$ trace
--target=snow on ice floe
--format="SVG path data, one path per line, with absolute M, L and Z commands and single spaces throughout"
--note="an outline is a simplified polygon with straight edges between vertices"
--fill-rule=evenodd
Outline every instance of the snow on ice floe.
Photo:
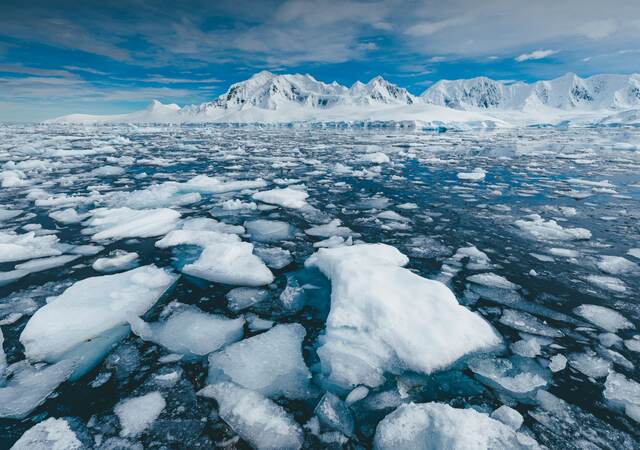
M 374 447 L 379 450 L 406 449 L 418 449 L 431 450 L 442 449 L 459 450 L 476 449 L 481 450 L 540 449 L 535 440 L 524 434 L 516 432 L 509 426 L 482 413 L 470 408 L 465 409 L 455 408 L 443 403 L 432 403 L 416 404 L 412 403 L 399 407 L 380 422 L 375 430 Z
M 187 229 L 174 230 L 156 243 L 157 247 L 164 248 L 188 244 L 202 246 L 202 251 L 199 257 L 193 262 L 185 265 L 181 269 L 183 273 L 210 281 L 225 284 L 251 286 L 261 286 L 273 282 L 274 276 L 261 259 L 253 253 L 254 246 L 246 242 L 242 242 L 238 236 L 234 234 L 204 229 Z
M 583 228 L 566 228 L 561 226 L 554 220 L 545 220 L 539 215 L 533 214 L 528 216 L 528 220 L 519 220 L 515 221 L 515 225 L 519 228 L 526 234 L 536 240 L 564 241 L 583 240 L 587 240 L 591 238 L 591 232 Z
M 114 410 L 119 420 L 121 428 L 121 436 L 126 437 L 134 437 L 140 434 L 152 424 L 159 416 L 166 407 L 166 402 L 161 393 L 157 391 L 138 397 L 129 398 L 122 401 L 115 406 Z
M 180 213 L 169 208 L 147 209 L 136 210 L 126 207 L 120 208 L 99 208 L 91 211 L 91 217 L 84 223 L 86 227 L 83 233 L 92 235 L 92 241 L 114 240 L 138 237 L 142 238 L 162 236 L 175 228 L 180 217 Z
M 206 387 L 197 393 L 198 395 L 215 399 L 218 403 L 220 417 L 241 437 L 255 448 L 261 450 L 296 450 L 302 447 L 304 440 L 303 430 L 300 426 L 286 410 L 273 401 L 254 391 L 242 387 L 232 382 L 220 382 Z
M 160 184 L 153 185 L 145 189 L 129 192 L 117 192 L 109 196 L 108 203 L 114 206 L 123 206 L 135 209 L 144 209 L 186 205 L 199 202 L 202 194 L 219 194 L 247 189 L 258 189 L 266 186 L 266 182 L 262 179 L 250 180 L 230 180 L 218 177 L 210 177 L 206 175 L 198 175 L 185 182 L 170 181 Z
M 33 426 L 25 432 L 11 448 L 11 450 L 80 450 L 86 447 L 78 438 L 76 434 L 71 428 L 69 422 L 63 418 L 55 418 L 51 417 Z
M 307 191 L 300 189 L 295 189 L 291 187 L 289 187 L 282 189 L 275 189 L 254 193 L 252 196 L 253 199 L 266 203 L 280 206 L 284 208 L 301 209 L 309 206 L 306 200 L 308 197 Z
M 47 235 L 39 236 L 32 231 L 22 234 L 0 231 L 0 263 L 7 262 L 18 261 L 35 258 L 62 255 L 63 249 L 58 238 L 54 235 Z
M 302 341 L 307 332 L 300 324 L 280 324 L 266 332 L 243 340 L 229 346 L 209 356 L 209 375 L 207 380 L 209 384 L 228 380 L 271 398 L 284 397 L 295 399 L 307 398 L 311 395 L 309 383 L 311 376 L 302 356 Z
M 217 350 L 226 345 L 240 340 L 244 333 L 244 326 L 245 322 L 243 318 L 229 319 L 224 316 L 205 313 L 193 306 L 173 305 L 173 310 L 167 318 L 158 322 L 147 323 L 135 315 L 128 320 L 134 334 L 147 341 L 151 341 L 163 346 L 173 353 L 188 354 L 202 356 Z
M 423 278 L 402 267 L 408 263 L 408 258 L 393 247 L 382 244 L 362 244 L 353 246 L 319 250 L 306 261 L 306 267 L 317 267 L 332 281 L 331 308 L 327 321 L 325 334 L 321 336 L 318 351 L 324 372 L 331 382 L 343 387 L 351 387 L 361 384 L 373 387 L 383 384 L 385 372 L 397 372 L 408 369 L 419 372 L 428 373 L 445 368 L 466 354 L 490 349 L 500 344 L 501 340 L 492 327 L 479 316 L 459 305 L 453 293 L 441 283 Z
M 28 322 L 19 338 L 24 347 L 25 354 L 30 360 L 54 362 L 69 358 L 83 358 L 83 352 L 91 353 L 91 345 L 100 346 L 100 340 L 93 339 L 113 332 L 126 323 L 129 316 L 145 314 L 176 280 L 177 276 L 151 265 L 116 274 L 87 278 L 77 282 L 37 311 Z M 110 347 L 103 352 L 108 352 Z
M 113 272 L 130 269 L 137 266 L 139 255 L 135 252 L 128 252 L 121 250 L 116 250 L 106 257 L 102 257 L 95 260 L 92 265 L 93 269 L 99 272 Z

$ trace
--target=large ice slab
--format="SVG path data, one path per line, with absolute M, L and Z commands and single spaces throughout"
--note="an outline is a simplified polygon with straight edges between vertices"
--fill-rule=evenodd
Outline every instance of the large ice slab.
M 176 280 L 177 276 L 153 265 L 149 265 L 121 273 L 88 278 L 77 282 L 37 311 L 27 324 L 20 337 L 20 341 L 24 346 L 26 355 L 30 360 L 54 362 L 59 360 L 76 347 L 100 335 L 126 323 L 129 316 L 144 314 Z
M 523 434 L 516 432 L 511 428 L 485 414 L 469 408 L 465 409 L 454 408 L 444 403 L 411 404 L 401 406 L 382 420 L 377 427 L 374 440 L 374 448 L 381 450 L 409 449 L 414 450 L 493 450 L 536 449 L 540 448 L 534 440 Z
M 209 356 L 209 372 L 208 383 L 212 384 L 224 380 L 230 380 L 240 385 L 258 392 L 265 396 L 274 398 L 282 396 L 293 399 L 308 398 L 310 391 L 309 382 L 311 375 L 304 361 L 302 354 L 302 341 L 307 332 L 300 324 L 281 324 L 266 332 L 230 345 L 224 349 Z
M 199 395 L 215 399 L 218 403 L 220 416 L 240 437 L 259 450 L 296 450 L 302 447 L 304 439 L 302 430 L 298 423 L 280 406 L 271 400 L 254 391 L 242 387 L 230 382 L 220 382 L 206 387 L 198 392 Z
M 258 192 L 252 195 L 253 199 L 266 203 L 280 206 L 285 208 L 300 209 L 308 206 L 306 200 L 308 196 L 307 192 L 303 190 L 288 187 L 283 189 L 273 189 L 271 190 Z
M 378 386 L 384 381 L 383 372 L 399 372 L 408 369 L 424 373 L 430 373 L 446 367 L 468 353 L 492 349 L 502 341 L 492 327 L 478 315 L 459 305 L 453 293 L 442 283 L 426 279 L 402 267 L 408 263 L 408 258 L 393 247 L 382 244 L 363 244 L 353 246 L 319 250 L 305 262 L 306 267 L 317 267 L 332 281 L 331 308 L 327 321 L 325 335 L 321 337 L 318 351 L 324 371 L 331 381 L 344 387 L 352 387 L 359 384 Z

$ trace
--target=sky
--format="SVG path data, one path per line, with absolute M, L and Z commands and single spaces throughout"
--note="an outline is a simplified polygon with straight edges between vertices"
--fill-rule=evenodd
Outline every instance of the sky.
M 116 1 L 0 0 L 0 122 L 37 121 L 70 113 L 112 114 L 141 109 L 153 99 L 182 105 L 210 101 L 225 91 L 231 83 L 243 80 L 262 69 L 278 73 L 308 73 L 322 81 L 350 85 L 357 80 L 365 82 L 378 74 L 418 95 L 437 80 L 485 76 L 504 81 L 530 81 L 553 78 L 570 71 L 585 76 L 601 73 L 640 73 L 640 0 L 381 0 L 377 1 L 331 0 L 188 0 L 176 1 L 120 0 Z

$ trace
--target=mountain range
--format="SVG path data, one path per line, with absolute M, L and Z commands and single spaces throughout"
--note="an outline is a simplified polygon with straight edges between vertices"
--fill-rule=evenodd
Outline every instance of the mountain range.
M 540 125 L 640 125 L 640 75 L 597 75 L 583 79 L 570 73 L 556 79 L 531 83 L 511 83 L 480 77 L 470 79 L 438 81 L 418 96 L 378 76 L 365 83 L 357 82 L 348 88 L 335 82 L 328 84 L 302 74 L 278 75 L 262 70 L 247 80 L 233 84 L 226 92 L 211 102 L 181 107 L 174 104 L 163 104 L 154 99 L 146 109 L 127 114 L 104 116 L 76 114 L 61 117 L 50 121 L 60 123 L 197 123 L 362 126 L 402 126 L 422 128 L 486 128 Z

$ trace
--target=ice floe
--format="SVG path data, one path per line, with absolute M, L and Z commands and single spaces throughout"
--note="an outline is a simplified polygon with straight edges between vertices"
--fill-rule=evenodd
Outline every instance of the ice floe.
M 406 369 L 428 373 L 444 368 L 466 354 L 490 349 L 500 343 L 500 338 L 488 323 L 479 316 L 460 305 L 451 291 L 441 283 L 423 278 L 404 268 L 409 259 L 393 247 L 382 244 L 363 244 L 331 249 L 320 249 L 305 262 L 306 267 L 317 267 L 332 281 L 331 310 L 327 319 L 325 335 L 321 336 L 318 352 L 325 373 L 332 382 L 343 387 L 352 387 L 362 384 L 374 387 L 384 383 L 384 372 L 399 372 Z

